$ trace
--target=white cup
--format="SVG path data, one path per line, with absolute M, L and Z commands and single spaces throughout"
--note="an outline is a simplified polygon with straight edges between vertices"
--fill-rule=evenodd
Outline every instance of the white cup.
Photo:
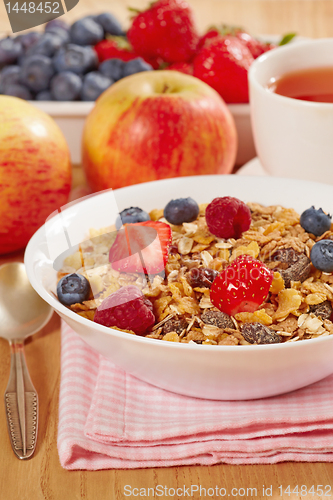
M 256 150 L 263 167 L 270 175 L 319 181 L 333 184 L 333 103 L 309 102 L 279 95 L 268 89 L 267 86 L 272 78 L 279 77 L 287 73 L 299 70 L 320 67 L 333 67 L 333 38 L 299 42 L 275 49 L 264 54 L 254 61 L 249 72 L 250 103 L 251 119 Z

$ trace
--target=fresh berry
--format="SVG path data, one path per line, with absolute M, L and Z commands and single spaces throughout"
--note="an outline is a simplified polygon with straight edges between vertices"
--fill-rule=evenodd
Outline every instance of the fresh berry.
M 333 241 L 328 239 L 324 239 L 315 243 L 311 250 L 310 257 L 312 263 L 314 267 L 321 271 L 329 273 L 333 273 Z
M 22 99 L 28 100 L 32 100 L 33 96 L 31 92 L 25 85 L 21 84 L 17 84 L 13 83 L 14 84 L 9 84 L 4 86 L 2 93 L 2 94 L 10 96 L 18 97 Z
M 220 36 L 213 38 L 211 42 L 202 48 L 193 60 L 194 76 L 202 80 L 216 90 L 227 103 L 246 103 L 249 101 L 248 84 L 248 71 L 254 59 L 250 51 L 238 38 L 229 36 Z
M 52 78 L 50 86 L 51 88 L 51 93 L 53 100 L 60 101 L 73 101 L 79 99 L 82 88 L 82 78 L 78 75 L 72 72 L 68 71 L 63 72 L 59 73 Z
M 38 32 L 31 31 L 22 35 L 18 35 L 15 39 L 15 40 L 20 42 L 25 50 L 29 49 L 32 45 L 36 43 L 43 35 L 42 33 Z
M 70 29 L 70 36 L 72 43 L 83 46 L 90 45 L 94 45 L 103 40 L 104 36 L 104 31 L 101 25 L 89 17 L 85 17 L 73 23 Z
M 117 81 L 122 78 L 123 78 L 124 74 L 123 74 L 125 62 L 120 59 L 114 58 L 110 59 L 108 59 L 102 62 L 99 66 L 98 70 L 105 76 L 113 80 L 113 81 Z
M 141 72 L 145 71 L 149 71 L 153 70 L 153 67 L 142 59 L 141 57 L 138 57 L 127 62 L 124 66 L 123 71 L 123 75 L 124 77 Z
M 96 69 L 98 64 L 98 59 L 94 50 L 90 46 L 82 47 L 78 45 L 73 44 L 69 44 L 65 47 L 63 47 L 58 51 L 53 59 L 54 66 L 57 72 L 67 71 L 71 71 L 77 74 L 84 74 L 88 72 Z
M 19 84 L 20 84 L 21 70 L 19 66 L 15 65 L 8 65 L 10 66 L 5 66 L 0 72 L 0 93 L 2 93 L 4 88 L 8 85 Z
M 163 271 L 167 262 L 168 256 L 168 249 L 171 242 L 171 229 L 168 224 L 158 221 L 146 221 L 133 224 L 126 224 L 118 233 L 109 253 L 109 260 L 112 264 L 113 269 L 123 272 L 143 272 L 149 275 L 159 273 Z
M 123 224 L 128 224 L 128 223 L 132 224 L 134 223 L 147 221 L 151 220 L 149 214 L 138 207 L 132 207 L 122 210 L 117 218 L 115 223 L 117 231 L 118 230 L 119 230 Z
M 159 57 L 166 62 L 178 62 L 189 61 L 195 54 L 199 40 L 194 24 L 193 16 L 191 8 L 185 0 L 158 0 L 150 5 L 146 11 L 140 12 L 134 18 L 131 26 L 127 34 L 128 38 L 136 53 L 145 58 L 155 57 Z
M 8 37 L 0 40 L 0 68 L 6 65 L 10 64 L 14 64 L 23 53 L 23 48 L 20 42 L 13 38 Z
M 302 227 L 306 232 L 314 234 L 316 236 L 320 236 L 330 229 L 331 225 L 331 219 L 332 219 L 331 215 L 327 214 L 320 208 L 318 210 L 313 206 L 306 210 L 301 214 L 300 219 L 300 223 Z
M 94 318 L 94 322 L 109 327 L 116 327 L 125 330 L 130 330 L 134 332 L 138 335 L 143 335 L 155 322 L 152 303 L 147 299 L 137 287 L 132 285 L 121 288 L 107 297 L 97 309 Z
M 54 99 L 52 95 L 50 90 L 44 90 L 36 94 L 35 99 L 37 101 L 54 101 Z M 52 80 L 51 83 L 52 85 Z
M 178 63 L 173 63 L 165 69 L 178 71 L 185 74 L 192 75 L 193 77 L 193 66 L 191 63 L 185 62 L 176 62 Z
M 82 101 L 94 101 L 108 88 L 114 83 L 111 79 L 105 76 L 96 70 L 85 75 L 83 80 L 83 84 L 81 92 L 81 97 Z
M 96 22 L 101 25 L 105 33 L 110 35 L 119 36 L 124 36 L 125 34 L 119 22 L 115 17 L 115 16 L 108 12 L 97 15 L 94 19 L 95 21 Z
M 45 26 L 45 31 L 47 31 L 51 28 L 56 27 L 60 28 L 66 31 L 68 31 L 70 30 L 70 26 L 68 23 L 61 19 L 56 18 L 49 21 Z
M 46 32 L 34 43 L 27 50 L 25 55 L 29 56 L 38 54 L 43 55 L 52 58 L 58 50 L 64 45 L 64 40 L 58 35 L 54 33 L 50 32 Z
M 47 33 L 51 33 L 56 35 L 62 40 L 64 44 L 66 44 L 70 42 L 70 38 L 69 31 L 65 29 L 60 26 L 54 25 L 49 25 L 51 26 L 46 26 L 45 31 Z
M 76 303 L 80 303 L 88 299 L 90 292 L 90 285 L 88 280 L 82 275 L 77 273 L 73 273 L 65 276 L 58 282 L 57 287 L 57 295 L 60 302 L 65 305 L 69 306 Z
M 31 91 L 38 92 L 48 89 L 50 81 L 54 74 L 54 69 L 52 61 L 49 57 L 43 55 L 38 54 L 27 57 L 22 65 L 21 70 L 21 79 L 22 83 L 26 85 Z
M 255 38 L 249 34 L 245 32 L 239 32 L 236 36 L 249 50 L 251 53 L 254 59 L 255 59 L 261 55 L 269 50 L 270 50 L 275 47 L 275 45 L 265 42 L 262 41 Z
M 219 273 L 215 270 L 208 268 L 193 268 L 186 274 L 186 278 L 190 285 L 194 288 L 198 287 L 201 288 L 210 288 L 214 280 Z
M 183 198 L 172 200 L 168 202 L 164 209 L 164 216 L 166 220 L 170 223 L 175 225 L 179 225 L 185 222 L 191 222 L 195 220 L 198 216 L 199 212 L 199 207 L 196 201 L 189 197 L 187 198 Z
M 210 290 L 210 298 L 213 305 L 226 314 L 233 315 L 240 312 L 254 312 L 264 301 L 268 295 L 273 278 L 273 272 L 269 269 L 260 261 L 246 255 L 242 255 L 237 258 L 224 270 L 215 278 Z
M 234 238 L 238 239 L 242 234 L 244 232 L 248 230 L 251 224 L 251 212 L 248 206 L 240 200 L 236 198 L 227 196 L 228 197 L 216 198 L 207 206 L 205 214 L 207 226 L 210 232 L 217 237 L 226 239 L 230 238 Z
M 106 40 L 103 40 L 95 45 L 94 49 L 98 56 L 99 61 L 102 62 L 107 59 L 116 58 L 120 59 L 124 61 L 128 61 L 138 57 L 138 55 L 134 52 L 132 47 L 124 37 L 110 37 Z

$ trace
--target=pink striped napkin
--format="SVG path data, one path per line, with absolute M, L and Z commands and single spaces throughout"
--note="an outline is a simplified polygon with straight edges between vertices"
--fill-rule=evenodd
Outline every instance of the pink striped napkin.
M 219 463 L 240 464 L 265 464 L 286 461 L 333 462 L 333 375 L 311 386 L 288 394 L 266 399 L 247 401 L 218 401 L 202 400 L 174 394 L 154 387 L 129 375 L 91 349 L 69 326 L 62 323 L 61 377 L 59 411 L 58 448 L 61 465 L 69 470 L 80 469 L 91 470 L 117 468 L 125 469 L 196 464 L 206 465 Z

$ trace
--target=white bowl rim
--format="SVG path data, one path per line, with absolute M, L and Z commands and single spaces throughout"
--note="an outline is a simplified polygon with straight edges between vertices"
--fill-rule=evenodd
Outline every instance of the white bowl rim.
M 196 350 L 202 348 L 215 352 L 246 351 L 256 349 L 264 350 L 299 349 L 301 345 L 307 344 L 311 340 L 311 344 L 322 342 L 328 342 L 333 339 L 333 335 L 296 342 L 281 343 L 275 344 L 225 346 L 221 345 L 201 345 L 187 343 L 160 341 L 162 340 L 148 338 L 143 336 L 130 334 L 101 325 L 93 322 L 93 328 L 104 334 L 108 334 L 135 342 L 147 342 L 154 345 L 159 345 L 167 349 L 177 349 Z M 24 254 L 24 261 L 28 277 L 31 284 L 38 294 L 56 310 L 61 315 L 68 316 L 85 327 L 92 321 L 82 317 L 59 302 L 54 296 L 47 292 L 43 286 L 36 279 L 31 267 L 29 265 L 32 256 L 37 248 L 36 243 L 43 240 L 43 236 L 44 224 L 34 234 L 29 241 Z M 271 182 L 273 178 L 275 183 L 297 182 L 319 188 L 328 186 L 322 183 L 304 180 L 267 176 L 255 176 L 265 182 Z M 120 192 L 125 190 L 136 189 L 138 186 L 157 185 L 162 182 L 173 181 L 178 178 L 169 178 L 125 187 L 115 190 L 115 192 Z M 221 175 L 202 175 L 200 176 L 181 177 L 185 180 L 188 179 L 199 178 L 204 182 L 204 178 L 221 177 Z M 242 176 L 241 178 L 245 183 L 249 179 L 253 180 L 253 176 Z M 102 196 L 105 192 L 96 193 L 96 196 Z M 227 175 L 224 177 L 238 177 L 233 175 Z M 65 216 L 67 208 L 61 212 Z M 78 203 L 85 204 L 84 200 Z

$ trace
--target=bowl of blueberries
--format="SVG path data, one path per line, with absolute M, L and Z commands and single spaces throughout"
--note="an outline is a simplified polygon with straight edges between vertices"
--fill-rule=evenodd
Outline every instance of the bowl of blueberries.
M 152 66 L 140 57 L 123 57 L 123 53 L 129 52 L 127 49 L 126 34 L 118 20 L 110 12 L 89 16 L 78 20 L 71 25 L 60 19 L 51 20 L 45 26 L 44 31 L 32 31 L 16 36 L 3 36 L 0 40 L 0 94 L 15 96 L 27 100 L 50 115 L 57 123 L 65 135 L 69 145 L 73 163 L 80 163 L 81 155 L 81 138 L 85 118 L 94 105 L 94 101 L 111 85 L 122 78 L 138 72 L 153 70 Z M 114 57 L 101 61 L 98 45 L 103 51 L 103 44 L 106 40 L 109 47 L 115 44 Z

